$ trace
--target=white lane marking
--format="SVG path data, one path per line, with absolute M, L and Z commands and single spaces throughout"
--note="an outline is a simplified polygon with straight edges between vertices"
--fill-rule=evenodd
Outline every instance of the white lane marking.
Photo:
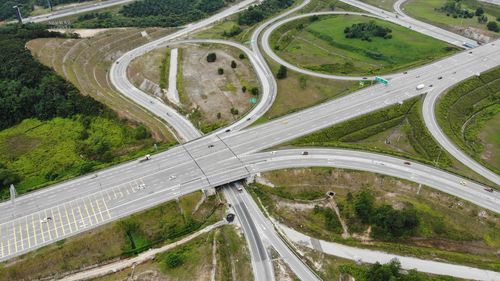
M 18 251 L 17 242 L 16 229 L 14 225 L 14 223 L 12 223 L 13 239 L 14 239 L 15 253 L 19 252 Z
M 31 242 L 29 233 L 28 218 L 29 217 L 24 218 L 26 219 L 26 231 L 28 243 L 28 248 L 31 248 Z
M 53 220 L 47 220 L 47 222 L 45 223 L 47 227 L 47 231 L 49 236 L 49 241 L 53 240 L 52 239 L 51 231 L 50 226 L 52 224 Z M 44 210 L 45 218 L 47 218 L 47 214 L 46 209 Z
M 32 214 L 31 218 L 33 229 L 34 242 L 36 246 L 38 244 L 37 239 L 37 234 L 35 224 L 34 214 L 33 216 Z
M 84 199 L 84 205 L 87 215 L 87 217 L 89 221 L 91 226 L 93 225 L 93 224 L 90 214 L 88 210 L 87 204 L 86 203 Z
M 59 217 L 60 224 L 62 229 L 63 235 L 64 237 L 65 235 L 65 231 L 63 222 L 61 214 L 59 207 L 58 205 L 57 209 Z
M 56 219 L 54 215 L 53 209 L 50 209 L 52 220 L 53 223 L 56 236 L 56 240 L 59 236 L 58 231 L 58 227 L 56 221 Z

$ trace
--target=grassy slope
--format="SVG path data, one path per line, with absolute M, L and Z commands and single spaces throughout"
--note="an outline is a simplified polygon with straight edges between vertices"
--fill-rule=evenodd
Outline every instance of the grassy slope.
M 489 36 L 498 37 L 498 33 L 494 33 L 487 30 L 486 24 L 479 24 L 476 17 L 464 19 L 449 17 L 445 14 L 434 10 L 443 6 L 446 2 L 446 0 L 410 0 L 403 6 L 407 14 L 415 18 L 444 28 L 455 32 L 459 29 L 470 27 L 478 28 Z M 485 9 L 485 13 L 489 21 L 495 20 L 496 17 L 500 16 L 500 8 L 497 6 L 474 0 L 464 0 L 462 3 L 462 7 L 472 11 L 475 11 L 477 7 L 482 7 Z
M 362 2 L 378 7 L 388 11 L 394 11 L 393 6 L 396 1 L 397 3 L 397 0 L 362 0 Z
M 336 241 L 362 247 L 373 247 L 395 252 L 423 257 L 439 257 L 452 262 L 461 263 L 498 270 L 500 266 L 494 253 L 500 248 L 500 238 L 497 234 L 500 226 L 498 216 L 467 202 L 437 191 L 406 181 L 366 172 L 351 171 L 329 168 L 307 168 L 303 169 L 291 169 L 264 173 L 265 177 L 278 187 L 272 188 L 260 185 L 254 191 L 273 216 L 277 217 L 285 224 L 317 238 Z M 367 227 L 348 219 L 348 213 L 341 210 L 349 210 L 346 196 L 348 192 L 355 193 L 365 188 L 370 188 L 375 195 L 377 204 L 386 203 L 398 208 L 411 204 L 416 208 L 421 223 L 414 237 L 394 242 L 377 242 L 365 244 L 355 239 L 342 239 L 338 232 L 327 229 L 323 217 L 312 210 L 312 206 L 319 205 L 327 208 L 331 205 L 322 199 L 326 191 L 336 191 L 335 200 L 340 207 L 342 217 L 347 222 L 350 233 L 363 234 Z M 297 207 L 286 207 L 294 198 L 299 200 L 295 202 L 310 204 L 311 208 Z M 308 200 L 317 199 L 313 202 Z
M 85 129 L 81 121 L 77 119 L 56 118 L 48 121 L 41 121 L 34 119 L 26 119 L 20 124 L 0 132 L 0 162 L 4 163 L 11 169 L 17 172 L 23 180 L 16 186 L 19 194 L 59 181 L 80 175 L 90 171 L 82 170 L 82 166 L 91 164 L 93 170 L 112 165 L 153 151 L 153 139 L 138 140 L 134 139 L 134 129 L 126 123 L 118 120 L 98 117 L 92 119 L 88 129 Z M 100 141 L 107 144 L 112 155 L 110 161 L 88 159 L 81 156 L 80 147 L 85 144 L 93 143 L 95 141 Z M 3 190 L 2 197 L 7 196 L 8 190 Z M 88 135 L 87 139 L 82 137 L 85 131 Z
M 455 48 L 445 43 L 397 25 L 383 21 L 361 16 L 348 16 L 332 16 L 322 17 L 317 21 L 309 23 L 307 19 L 287 24 L 279 28 L 273 35 L 271 39 L 271 46 L 278 49 L 277 54 L 290 62 L 309 69 L 322 72 L 346 75 L 357 75 L 380 74 L 388 73 L 424 64 L 436 59 L 453 53 Z M 373 21 L 378 25 L 392 29 L 393 39 L 385 39 L 377 37 L 372 37 L 372 42 L 364 41 L 360 39 L 347 39 L 344 35 L 345 28 L 357 23 Z M 382 54 L 382 59 L 375 59 L 368 56 L 367 51 Z M 295 28 L 298 23 L 303 23 L 305 27 L 302 31 Z M 319 35 L 331 38 L 329 42 L 318 37 Z
M 145 211 L 138 213 L 126 218 L 89 231 L 34 251 L 15 259 L 15 262 L 7 264 L 0 264 L 0 280 L 16 280 L 40 278 L 79 269 L 126 255 L 133 255 L 130 238 L 126 234 L 127 225 L 134 225 L 138 227 L 130 233 L 136 247 L 144 246 L 137 251 L 147 250 L 151 247 L 177 240 L 181 237 L 191 233 L 204 226 L 219 220 L 222 216 L 222 209 L 214 195 L 202 204 L 197 212 L 180 214 L 179 204 L 174 200 Z M 199 192 L 180 198 L 180 204 L 185 204 L 183 200 L 189 200 L 193 196 L 199 196 Z M 193 219 L 198 224 L 193 228 L 185 218 L 186 216 Z
M 500 158 L 498 153 L 499 145 L 499 119 L 500 105 L 498 101 L 500 93 L 499 89 L 500 85 L 500 68 L 495 69 L 484 73 L 479 77 L 473 77 L 451 88 L 445 95 L 441 96 L 436 108 L 437 118 L 440 125 L 443 130 L 451 140 L 472 157 L 498 173 L 500 168 Z

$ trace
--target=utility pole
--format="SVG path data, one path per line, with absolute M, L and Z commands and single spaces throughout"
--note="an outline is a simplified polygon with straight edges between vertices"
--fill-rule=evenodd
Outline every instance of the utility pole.
M 50 0 L 47 0 L 48 7 L 50 8 L 50 11 L 53 11 L 53 8 L 51 3 Z
M 18 20 L 19 23 L 22 24 L 22 20 L 23 20 L 21 12 L 18 6 L 17 5 L 12 7 L 15 9 L 16 9 L 16 16 Z
M 14 186 L 12 183 L 10 186 L 10 191 L 11 203 L 14 203 L 16 195 L 16 191 Z

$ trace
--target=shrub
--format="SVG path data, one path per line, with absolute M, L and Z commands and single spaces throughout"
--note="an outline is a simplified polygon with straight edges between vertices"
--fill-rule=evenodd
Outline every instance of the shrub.
M 222 68 L 218 68 L 218 73 L 219 75 L 223 75 L 224 73 L 224 69 Z
M 287 67 L 282 65 L 280 65 L 280 67 L 278 71 L 276 76 L 278 80 L 279 79 L 283 79 L 287 77 Z
M 245 54 L 241 53 L 239 55 L 239 59 L 245 59 Z
M 214 53 L 209 53 L 207 56 L 207 62 L 212 63 L 210 62 L 215 62 L 217 57 L 216 58 L 216 54 Z
M 252 87 L 250 91 L 254 96 L 255 94 L 255 96 L 259 94 L 259 89 L 256 87 Z
M 182 255 L 176 252 L 171 252 L 166 254 L 164 261 L 165 263 L 168 268 L 175 268 L 183 264 L 184 262 Z
M 235 69 L 237 66 L 236 62 L 233 60 L 231 62 L 231 68 Z
M 493 21 L 489 21 L 491 22 L 488 22 L 487 26 L 488 30 L 495 32 L 499 32 L 500 31 L 500 27 L 498 26 L 497 22 Z

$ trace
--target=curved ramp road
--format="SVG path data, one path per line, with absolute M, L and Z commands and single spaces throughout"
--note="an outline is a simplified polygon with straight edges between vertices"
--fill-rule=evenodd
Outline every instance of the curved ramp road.
M 445 93 L 445 89 L 442 91 L 434 91 L 426 95 L 422 107 L 422 113 L 425 125 L 436 141 L 448 152 L 455 158 L 474 171 L 496 184 L 500 186 L 500 176 L 494 172 L 486 168 L 472 158 L 454 145 L 452 141 L 446 136 L 439 126 L 436 116 L 436 104 L 441 94 Z M 500 58 L 498 60 L 500 63 Z
M 327 254 L 355 261 L 361 261 L 367 263 L 374 263 L 378 262 L 383 264 L 391 261 L 391 259 L 397 258 L 400 262 L 403 269 L 416 269 L 417 271 L 440 275 L 446 275 L 464 279 L 488 281 L 500 280 L 500 273 L 492 271 L 465 266 L 427 260 L 418 259 L 413 257 L 401 256 L 373 250 L 355 248 L 337 243 L 319 240 L 298 232 L 284 225 L 279 225 L 279 227 L 289 239 L 298 244 Z
M 382 19 L 385 18 L 374 15 L 364 13 L 352 12 L 343 12 L 328 11 L 324 12 L 318 12 L 303 14 L 298 15 L 287 18 L 274 24 L 267 29 L 265 31 L 262 36 L 262 40 L 261 44 L 264 51 L 269 57 L 278 63 L 285 66 L 290 69 L 297 72 L 307 75 L 322 78 L 328 79 L 349 80 L 355 80 L 370 79 L 374 80 L 375 76 L 345 76 L 326 74 L 305 69 L 292 64 L 286 61 L 280 57 L 274 52 L 269 43 L 270 37 L 272 33 L 278 28 L 283 25 L 289 22 L 308 17 L 316 15 L 318 16 L 327 15 L 357 15 L 377 18 Z M 390 79 L 401 75 L 403 74 L 389 74 L 384 76 L 385 78 Z
M 343 2 L 378 16 L 383 18 L 386 20 L 411 29 L 421 33 L 463 48 L 463 44 L 466 43 L 477 45 L 477 42 L 468 38 L 462 36 L 448 31 L 420 21 L 407 16 L 404 14 L 399 15 L 370 5 L 357 0 L 340 0 Z
M 279 150 L 272 152 L 263 152 L 240 157 L 252 173 L 298 167 L 332 167 L 359 170 L 383 174 L 419 183 L 468 201 L 473 202 L 477 205 L 495 212 L 500 213 L 500 193 L 496 192 L 492 193 L 485 191 L 485 187 L 481 185 L 463 178 L 435 168 L 404 159 L 373 153 L 349 150 L 337 149 L 304 148 L 302 149 L 295 149 Z M 302 151 L 307 151 L 309 155 L 302 155 Z M 411 164 L 403 164 L 406 162 Z
M 97 2 L 91 3 L 85 3 L 77 5 L 68 5 L 68 7 L 62 8 L 54 11 L 49 13 L 37 16 L 29 17 L 23 19 L 23 23 L 31 22 L 36 23 L 48 21 L 70 16 L 82 13 L 108 8 L 113 6 L 126 4 L 137 0 L 108 0 L 106 1 Z
M 233 14 L 248 6 L 257 0 L 245 0 L 226 9 L 208 18 L 192 24 L 187 25 L 186 27 L 174 33 L 146 44 L 140 47 L 123 54 L 112 66 L 110 72 L 110 80 L 117 90 L 141 106 L 145 108 L 172 126 L 176 131 L 180 138 L 186 141 L 198 138 L 201 134 L 189 121 L 175 110 L 171 108 L 159 100 L 153 98 L 136 88 L 127 78 L 127 68 L 132 60 L 156 48 L 162 46 L 168 42 L 186 35 L 194 30 L 202 28 Z

